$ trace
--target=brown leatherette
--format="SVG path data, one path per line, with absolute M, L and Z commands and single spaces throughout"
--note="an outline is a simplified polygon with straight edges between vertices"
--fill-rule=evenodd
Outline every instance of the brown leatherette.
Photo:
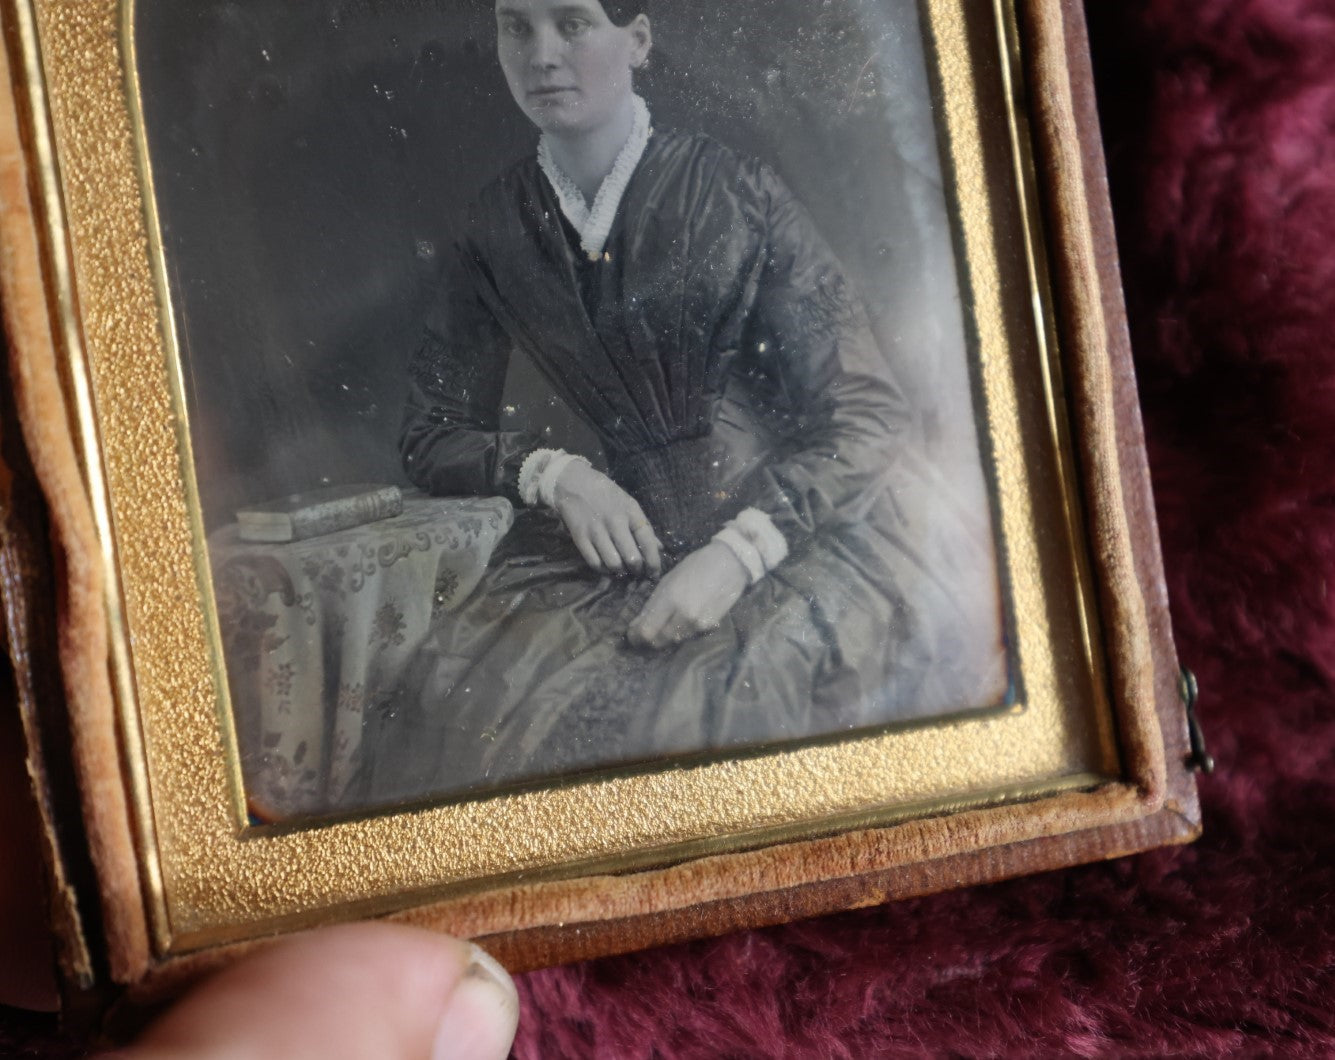
M 84 832 L 97 876 L 103 936 L 113 978 L 125 982 L 143 975 L 148 969 L 149 939 L 117 739 L 115 710 L 108 670 L 108 639 L 102 559 L 88 491 L 76 452 L 73 426 L 65 396 L 47 282 L 50 259 L 37 234 L 48 230 L 38 212 L 30 159 L 35 127 L 26 84 L 11 77 L 17 28 L 6 20 L 0 57 L 0 79 L 13 98 L 0 108 L 0 286 L 8 348 L 8 374 L 25 446 L 41 487 L 49 519 L 56 608 L 55 655 L 24 660 L 24 667 L 60 681 L 60 693 L 68 707 L 68 741 L 77 768 Z

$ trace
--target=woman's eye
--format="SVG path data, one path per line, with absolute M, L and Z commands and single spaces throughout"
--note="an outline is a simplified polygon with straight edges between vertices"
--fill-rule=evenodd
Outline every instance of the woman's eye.
M 500 25 L 501 33 L 505 36 L 516 39 L 525 37 L 529 31 L 529 25 L 521 19 L 509 18 L 501 20 Z
M 568 38 L 580 35 L 589 27 L 590 23 L 586 20 L 578 18 L 567 18 L 561 20 L 558 25 L 558 29 L 564 37 Z

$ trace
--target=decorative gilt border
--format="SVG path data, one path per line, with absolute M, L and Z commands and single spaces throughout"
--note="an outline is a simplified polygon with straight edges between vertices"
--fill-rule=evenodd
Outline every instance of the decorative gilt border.
M 243 835 L 206 609 L 208 590 L 170 327 L 163 328 L 161 271 L 141 188 L 149 185 L 122 58 L 129 13 L 114 0 L 5 0 L 6 40 L 27 73 L 20 96 L 39 246 L 5 236 L 28 257 L 5 270 L 6 313 L 17 351 L 16 394 L 66 551 L 109 576 L 105 622 L 86 603 L 99 571 L 84 574 L 66 616 L 75 633 L 109 631 L 109 640 L 69 644 L 62 660 L 72 699 L 88 826 L 102 882 L 114 979 L 133 982 L 170 955 L 338 916 L 387 910 L 436 896 L 435 905 L 399 915 L 468 935 L 495 937 L 523 958 L 522 936 L 549 938 L 567 925 L 638 921 L 735 901 L 755 910 L 758 898 L 921 866 L 1054 836 L 1149 819 L 1162 805 L 1167 780 L 1146 618 L 1120 495 L 1123 467 L 1113 378 L 1104 365 L 1109 333 L 1100 312 L 1063 331 L 1074 381 L 1084 494 L 1071 467 L 1053 466 L 1050 431 L 1064 431 L 1060 368 L 1054 356 L 1024 363 L 1047 373 L 1036 410 L 1012 353 L 1017 335 L 1052 335 L 1050 313 L 1033 334 L 1032 283 L 1043 281 L 1035 183 L 1025 153 L 1011 154 L 1025 193 L 1002 217 L 986 187 L 991 143 L 975 72 L 977 11 L 967 0 L 924 0 L 941 74 L 990 426 L 1028 700 L 1023 711 L 681 770 L 262 836 Z M 1041 61 L 1030 65 L 1042 143 L 1071 151 L 1072 168 L 1046 206 L 1077 260 L 1097 261 L 1081 174 L 1086 173 L 1067 67 L 1070 8 L 1057 0 L 1032 0 L 1024 38 Z M 1041 527 L 1081 520 L 1080 496 L 1091 523 L 1102 619 L 1113 631 L 1108 667 L 1078 630 L 1098 628 L 1085 560 L 1044 543 Z M 1018 299 L 996 250 L 1002 233 L 1020 236 L 1027 279 Z M 1107 278 L 1091 263 L 1068 304 L 1102 307 Z M 70 394 L 63 441 L 40 428 L 40 401 Z M 14 321 L 35 283 L 50 294 L 54 335 L 33 315 Z M 98 647 L 109 643 L 120 723 L 113 727 L 109 690 L 97 679 Z M 999 0 L 1006 75 L 1016 71 L 1016 22 Z M 667 860 L 680 863 L 629 877 L 606 874 Z M 1115 691 L 1115 720 L 1099 706 L 1107 680 Z M 133 832 L 116 796 L 128 777 Z M 1017 137 L 1024 112 L 1005 107 Z M 137 867 L 125 853 L 130 833 L 138 850 Z M 165 964 L 196 969 L 208 956 Z M 83 446 L 80 468 L 68 437 Z M 637 939 L 673 937 L 668 928 Z

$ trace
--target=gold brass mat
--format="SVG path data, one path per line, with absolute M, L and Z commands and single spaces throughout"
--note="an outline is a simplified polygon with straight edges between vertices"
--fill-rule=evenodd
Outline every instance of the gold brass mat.
M 923 7 L 936 53 L 962 250 L 988 421 L 1024 703 L 1012 712 L 771 754 L 283 832 L 245 835 L 209 600 L 208 579 L 170 320 L 163 301 L 146 154 L 138 119 L 134 74 L 125 61 L 131 11 L 114 0 L 27 0 L 35 10 L 58 148 L 98 436 L 85 455 L 105 475 L 104 505 L 119 568 L 110 572 L 124 735 L 130 765 L 145 886 L 161 953 L 260 934 L 283 922 L 401 906 L 445 893 L 472 894 L 516 879 L 617 869 L 678 856 L 694 844 L 753 846 L 770 834 L 821 834 L 831 821 L 889 822 L 913 810 L 974 804 L 1069 787 L 1073 778 L 1116 777 L 1118 766 L 1101 665 L 1079 631 L 1095 627 L 1086 579 L 1065 528 L 1076 485 L 1054 456 L 1052 437 L 1065 416 L 1045 376 L 1044 324 L 1035 321 L 1036 294 L 1022 251 L 1024 223 L 1011 169 L 998 174 L 985 155 L 986 144 L 1010 146 L 997 80 L 981 81 L 979 57 L 967 31 L 991 12 L 966 0 L 926 0 Z M 998 46 L 989 63 L 1006 65 Z

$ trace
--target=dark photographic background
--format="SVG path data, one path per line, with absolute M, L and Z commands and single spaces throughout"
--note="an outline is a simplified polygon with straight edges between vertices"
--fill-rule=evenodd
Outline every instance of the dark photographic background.
M 515 107 L 495 59 L 492 5 L 479 0 L 140 0 L 135 27 L 140 87 L 202 499 L 209 527 L 231 519 L 236 506 L 327 483 L 402 480 L 395 443 L 409 357 L 453 221 L 481 185 L 536 146 L 537 133 Z M 863 292 L 880 342 L 914 401 L 920 436 L 950 480 L 981 506 L 982 488 L 954 269 L 916 6 L 911 0 L 658 0 L 651 70 L 640 83 L 658 125 L 701 131 L 772 164 L 797 192 Z M 594 445 L 525 362 L 515 357 L 507 397 L 507 423 L 548 431 L 553 443 L 589 451 Z

